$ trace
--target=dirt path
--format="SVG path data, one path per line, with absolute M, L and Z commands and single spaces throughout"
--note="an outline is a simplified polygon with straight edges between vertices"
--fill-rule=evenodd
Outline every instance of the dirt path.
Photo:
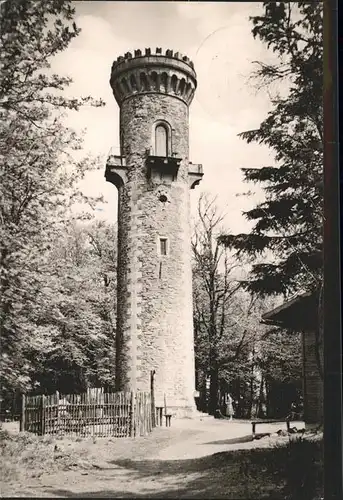
M 161 460 L 179 460 L 199 458 L 227 451 L 254 447 L 261 443 L 252 443 L 251 424 L 245 421 L 241 422 L 233 421 L 208 419 L 203 421 L 195 421 L 192 425 L 193 434 L 188 434 L 186 439 L 174 442 L 159 451 L 157 458 Z M 280 428 L 280 424 L 275 424 L 264 426 L 262 432 L 275 432 Z M 187 429 L 188 424 L 187 421 L 179 420 L 174 424 L 177 429 Z
M 4 483 L 1 496 L 32 497 L 64 497 L 163 498 L 268 498 L 271 486 L 275 497 L 275 484 L 268 487 L 265 478 L 261 480 L 258 475 L 247 483 L 244 472 L 251 448 L 271 446 L 267 439 L 251 442 L 251 424 L 247 422 L 232 422 L 209 419 L 202 421 L 175 420 L 170 428 L 158 428 L 149 436 L 138 439 L 105 439 L 74 441 L 65 439 L 53 441 L 47 453 L 53 454 L 53 465 L 67 456 L 77 458 L 67 460 L 65 466 L 59 465 L 56 470 L 44 466 L 44 461 L 40 471 L 30 469 L 22 471 L 19 479 Z M 269 428 L 269 433 L 280 428 L 279 423 L 276 428 Z M 236 452 L 244 447 L 247 451 Z

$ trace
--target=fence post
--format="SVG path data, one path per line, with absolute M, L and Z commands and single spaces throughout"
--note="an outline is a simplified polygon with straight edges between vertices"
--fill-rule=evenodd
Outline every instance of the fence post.
M 155 370 L 152 370 L 150 373 L 150 382 L 151 402 L 151 406 L 152 422 L 152 426 L 153 428 L 156 427 L 156 413 L 155 406 L 154 387 L 154 382 Z
M 60 430 L 60 422 L 59 405 L 59 391 L 56 391 L 55 395 L 56 399 L 57 411 L 56 419 L 57 423 L 57 434 L 59 434 Z
M 43 393 L 41 403 L 41 435 L 44 436 L 45 432 L 45 396 Z
M 130 411 L 130 437 L 134 437 L 134 427 L 135 429 L 134 420 L 134 392 L 131 392 L 131 396 Z
M 166 399 L 166 395 L 164 392 L 164 412 L 166 427 L 167 425 L 167 416 L 166 418 L 167 412 L 167 406 Z
M 25 413 L 26 403 L 25 394 L 22 394 L 21 410 L 20 427 L 20 432 L 24 432 L 25 430 Z

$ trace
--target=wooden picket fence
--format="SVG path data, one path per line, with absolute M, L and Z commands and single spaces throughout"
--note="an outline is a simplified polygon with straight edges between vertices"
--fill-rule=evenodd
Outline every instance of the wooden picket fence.
M 153 415 L 154 411 L 152 398 L 150 393 L 142 392 L 122 392 L 106 393 L 101 389 L 92 389 L 83 394 L 60 395 L 57 391 L 54 395 L 23 396 L 21 418 L 21 429 L 30 432 L 40 435 L 73 435 L 83 437 L 91 436 L 106 437 L 129 437 L 144 436 L 151 432 L 154 425 Z

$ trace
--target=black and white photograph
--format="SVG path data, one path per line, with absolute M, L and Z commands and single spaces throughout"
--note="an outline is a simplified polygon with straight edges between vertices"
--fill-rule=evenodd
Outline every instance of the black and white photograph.
M 2 497 L 61 498 L 73 497 L 316 500 L 324 499 L 324 348 L 324 275 L 323 271 L 324 199 L 324 120 L 323 116 L 324 68 L 323 2 L 267 2 L 2 0 L 0 26 L 0 235 L 1 329 L 0 460 Z

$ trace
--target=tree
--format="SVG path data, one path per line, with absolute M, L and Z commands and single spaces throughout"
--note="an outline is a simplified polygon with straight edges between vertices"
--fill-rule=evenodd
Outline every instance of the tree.
M 273 329 L 266 331 L 260 336 L 256 359 L 256 366 L 260 375 L 260 391 L 257 402 L 257 414 L 262 411 L 261 404 L 265 397 L 265 407 L 267 416 L 271 418 L 276 418 L 285 417 L 289 412 L 291 403 L 295 402 L 300 405 L 300 395 L 302 387 L 302 363 L 301 334 L 294 332 L 290 332 L 280 329 Z M 260 393 L 264 390 L 264 394 Z
M 98 386 L 114 387 L 115 355 L 115 302 L 116 240 L 114 228 L 102 222 L 97 221 L 89 224 L 69 224 L 60 239 L 55 242 L 50 252 L 49 260 L 50 278 L 40 292 L 38 302 L 40 314 L 36 321 L 41 331 L 45 330 L 49 339 L 49 347 L 44 353 L 38 348 L 32 354 L 35 360 L 35 369 L 34 378 L 39 384 L 39 390 L 68 392 L 72 391 L 83 392 L 87 387 Z
M 220 407 L 220 394 L 229 391 L 236 402 L 236 415 L 243 418 L 261 415 L 266 410 L 271 417 L 278 411 L 288 411 L 289 401 L 285 401 L 286 410 L 279 405 L 278 397 L 286 394 L 285 389 L 290 393 L 290 398 L 295 398 L 295 389 L 299 385 L 301 364 L 299 356 L 299 337 L 280 330 L 276 330 L 261 324 L 261 315 L 275 305 L 275 299 L 254 297 L 239 286 L 244 265 L 241 261 L 233 257 L 218 241 L 223 218 L 215 204 L 215 199 L 203 194 L 199 200 L 197 221 L 192 239 L 193 261 L 193 285 L 195 350 L 197 385 L 203 397 L 204 390 L 203 385 L 208 377 L 210 383 L 208 404 L 201 400 L 203 410 L 207 409 L 210 414 L 215 414 Z
M 279 60 L 269 65 L 259 61 L 255 75 L 262 86 L 279 85 L 279 93 L 271 98 L 272 109 L 257 130 L 250 130 L 239 135 L 248 142 L 258 142 L 268 146 L 275 152 L 275 165 L 243 169 L 244 181 L 260 183 L 265 193 L 265 200 L 243 214 L 255 225 L 249 234 L 223 235 L 220 241 L 229 248 L 236 250 L 237 255 L 247 257 L 252 264 L 250 276 L 241 283 L 248 291 L 261 296 L 276 294 L 288 295 L 302 290 L 319 291 L 322 281 L 322 256 L 323 148 L 322 89 L 323 74 L 322 67 L 323 41 L 322 4 L 302 2 L 294 3 L 274 2 L 264 2 L 262 15 L 251 18 L 253 25 L 252 36 L 257 37 L 273 51 Z
M 115 385 L 115 349 L 116 331 L 117 273 L 117 231 L 115 226 L 98 221 L 91 225 L 87 230 L 87 235 L 89 243 L 91 256 L 94 263 L 94 276 L 96 280 L 100 298 L 98 301 L 98 313 L 102 321 L 103 326 L 99 344 L 100 352 L 96 357 L 96 375 L 98 383 L 103 386 L 114 389 Z
M 231 260 L 229 254 L 219 243 L 217 237 L 222 219 L 215 204 L 215 199 L 210 199 L 207 195 L 202 195 L 199 200 L 198 211 L 198 223 L 195 228 L 192 244 L 194 262 L 193 273 L 195 342 L 196 362 L 197 371 L 210 378 L 209 413 L 214 415 L 218 405 L 218 393 L 225 369 L 240 356 L 247 341 L 248 333 L 241 320 L 246 314 L 243 303 L 238 297 L 239 283 L 234 273 L 238 263 Z
M 63 125 L 63 110 L 78 110 L 83 104 L 98 106 L 104 104 L 89 97 L 78 99 L 66 98 L 64 92 L 71 82 L 70 78 L 52 74 L 50 70 L 50 59 L 67 48 L 69 44 L 80 31 L 73 21 L 74 10 L 70 1 L 54 0 L 20 0 L 1 2 L 0 37 L 1 48 L 0 53 L 1 70 L 0 85 L 0 207 L 1 226 L 0 233 L 1 305 L 0 314 L 2 349 L 1 355 L 2 369 L 2 387 L 6 390 L 31 388 L 33 368 L 30 352 L 39 345 L 43 355 L 55 333 L 41 328 L 37 321 L 39 317 L 39 299 L 42 289 L 50 278 L 48 260 L 51 243 L 63 229 L 66 221 L 72 218 L 70 207 L 80 201 L 92 204 L 96 201 L 84 197 L 78 188 L 78 183 L 88 171 L 98 167 L 95 161 L 88 157 L 80 158 L 81 138 L 73 131 Z

